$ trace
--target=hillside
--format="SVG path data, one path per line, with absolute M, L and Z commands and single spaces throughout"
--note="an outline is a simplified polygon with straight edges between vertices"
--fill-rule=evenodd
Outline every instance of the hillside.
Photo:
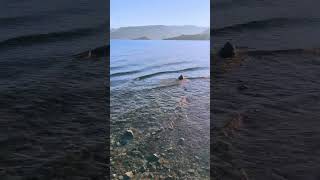
M 122 27 L 117 29 L 113 29 L 110 34 L 110 38 L 113 39 L 137 39 L 143 37 L 147 37 L 150 39 L 165 39 L 179 36 L 184 35 L 200 34 L 201 33 L 207 29 L 206 27 L 188 26 L 171 26 L 157 25 L 154 25 L 150 26 L 142 26 Z

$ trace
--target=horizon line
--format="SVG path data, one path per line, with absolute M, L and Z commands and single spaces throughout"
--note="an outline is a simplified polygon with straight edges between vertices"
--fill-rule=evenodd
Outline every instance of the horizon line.
M 152 25 L 131 25 L 127 26 L 113 27 L 111 26 L 108 28 L 113 29 L 125 28 L 130 27 L 140 27 L 155 26 L 193 26 L 197 27 L 210 28 L 210 25 L 206 26 L 194 25 L 167 25 L 156 24 Z

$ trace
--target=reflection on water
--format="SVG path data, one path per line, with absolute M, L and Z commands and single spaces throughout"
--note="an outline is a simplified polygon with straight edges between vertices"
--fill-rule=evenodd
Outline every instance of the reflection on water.
M 135 177 L 141 176 L 171 178 L 184 179 L 188 178 L 199 179 L 209 179 L 209 108 L 209 41 L 111 41 L 111 149 L 111 159 L 113 179 L 128 175 L 132 172 Z M 133 139 L 120 143 L 128 137 L 128 128 L 130 131 L 129 136 L 133 135 Z M 182 73 L 187 79 L 180 81 L 176 78 Z

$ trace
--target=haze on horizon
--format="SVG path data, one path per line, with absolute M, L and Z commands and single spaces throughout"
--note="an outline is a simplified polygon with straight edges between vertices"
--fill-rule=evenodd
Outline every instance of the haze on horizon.
M 179 26 L 190 25 L 204 27 L 210 27 L 210 0 L 187 0 L 189 1 L 181 0 L 155 0 L 157 1 L 149 0 L 111 0 L 110 5 L 110 28 L 115 28 L 135 26 L 165 25 L 168 26 Z

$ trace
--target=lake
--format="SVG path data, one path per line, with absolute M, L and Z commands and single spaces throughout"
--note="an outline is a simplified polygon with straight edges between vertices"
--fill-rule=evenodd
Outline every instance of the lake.
M 148 176 L 147 172 L 157 175 L 172 176 L 179 178 L 192 178 L 209 179 L 209 165 L 210 119 L 209 115 L 210 107 L 210 41 L 173 41 L 151 40 L 146 41 L 140 40 L 111 40 L 110 68 L 111 100 L 111 170 L 114 175 L 121 175 L 128 171 L 132 171 L 143 176 Z M 129 128 L 134 134 L 133 140 L 125 144 L 121 144 L 124 133 Z M 158 156 L 157 162 L 150 161 L 154 154 Z M 177 80 L 181 74 L 186 77 L 183 81 Z
M 49 2 L 38 0 L 23 1 L 19 0 L 3 0 L 0 7 L 0 62 L 1 66 L 0 77 L 1 118 L 0 133 L 1 140 L 0 145 L 2 151 L 0 166 L 6 169 L 0 173 L 1 179 L 89 179 L 93 178 L 104 179 L 107 172 L 105 157 L 107 142 L 105 137 L 108 127 L 106 112 L 105 72 L 106 58 L 94 60 L 73 59 L 73 55 L 98 47 L 104 46 L 106 42 L 108 29 L 108 21 L 107 1 L 91 0 L 70 1 L 60 0 Z M 85 151 L 90 152 L 89 159 L 80 155 L 79 151 Z M 75 162 L 81 162 L 83 166 L 75 166 Z

